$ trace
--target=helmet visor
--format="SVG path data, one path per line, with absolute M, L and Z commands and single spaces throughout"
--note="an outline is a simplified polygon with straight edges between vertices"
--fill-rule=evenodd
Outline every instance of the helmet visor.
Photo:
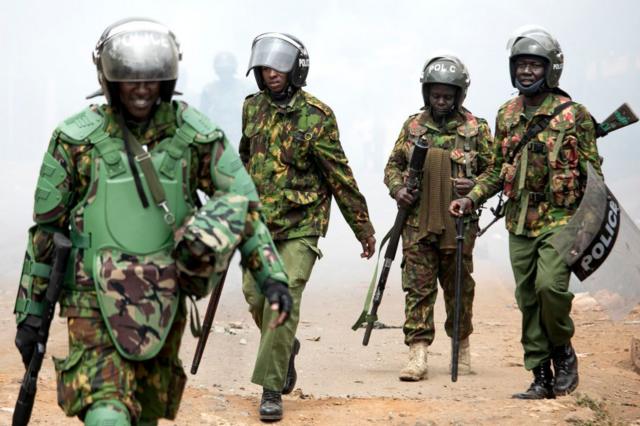
M 169 33 L 141 29 L 137 31 L 120 32 L 104 42 L 101 54 L 101 65 L 103 74 L 108 81 L 115 82 L 140 81 L 157 81 L 176 80 L 178 76 L 178 68 L 179 54 L 178 47 Z
M 299 50 L 294 46 L 288 42 L 282 39 L 273 37 L 258 39 L 253 46 L 249 63 L 247 74 L 255 67 L 268 67 L 282 73 L 288 73 L 293 69 Z

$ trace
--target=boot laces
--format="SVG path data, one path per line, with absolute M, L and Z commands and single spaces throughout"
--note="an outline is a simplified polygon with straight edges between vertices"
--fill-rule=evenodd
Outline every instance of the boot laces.
M 264 402 L 279 403 L 281 400 L 281 393 L 277 391 L 268 390 L 264 390 L 262 397 L 262 401 Z

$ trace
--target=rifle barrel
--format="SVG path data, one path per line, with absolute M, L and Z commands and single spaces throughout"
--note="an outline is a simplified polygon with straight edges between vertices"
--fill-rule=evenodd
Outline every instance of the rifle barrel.
M 222 290 L 226 276 L 226 271 L 225 271 L 218 284 L 212 292 L 205 316 L 203 320 L 201 335 L 199 336 L 190 371 L 194 376 L 197 373 L 210 332 L 221 295 Z

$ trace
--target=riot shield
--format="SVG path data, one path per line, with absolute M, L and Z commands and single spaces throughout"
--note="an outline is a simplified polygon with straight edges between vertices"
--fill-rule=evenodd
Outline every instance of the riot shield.
M 615 320 L 621 319 L 640 302 L 640 231 L 589 163 L 586 190 L 579 207 L 566 226 L 552 237 L 551 243 L 569 266 L 574 274 L 582 281 L 581 286 L 592 295 L 611 318 Z

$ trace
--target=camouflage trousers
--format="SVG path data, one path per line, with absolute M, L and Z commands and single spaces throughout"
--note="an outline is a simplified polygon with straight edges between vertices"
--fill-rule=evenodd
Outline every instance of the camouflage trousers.
M 121 356 L 114 345 L 100 312 L 95 310 L 94 315 L 88 315 L 68 317 L 69 356 L 64 359 L 54 359 L 57 378 L 58 403 L 67 416 L 78 416 L 82 419 L 90 405 L 101 400 L 117 400 L 126 405 L 134 422 L 162 418 L 175 419 L 186 382 L 186 377 L 178 353 L 186 322 L 186 311 L 185 300 L 181 296 L 177 314 L 162 348 L 156 356 L 144 361 L 131 361 Z M 88 299 L 97 297 L 94 292 L 87 291 L 79 297 Z M 86 300 L 82 302 L 91 305 L 97 301 Z
M 287 240 L 276 241 L 276 247 L 283 260 L 289 280 L 289 290 L 293 301 L 293 305 L 288 319 L 283 325 L 273 330 L 268 326 L 277 314 L 270 309 L 270 305 L 263 295 L 259 293 L 252 275 L 245 269 L 243 276 L 243 293 L 249 305 L 249 309 L 257 325 L 261 330 L 261 337 L 260 344 L 252 378 L 252 382 L 270 390 L 281 390 L 284 385 L 293 343 L 300 317 L 300 308 L 302 295 L 316 260 L 321 257 L 321 253 L 317 246 L 318 237 L 304 237 Z
M 403 328 L 406 345 L 422 341 L 430 345 L 435 338 L 434 309 L 438 290 L 437 280 L 443 289 L 446 313 L 445 331 L 450 338 L 453 334 L 453 326 L 455 299 L 455 250 L 440 250 L 436 241 L 430 241 L 429 237 L 417 240 L 418 228 L 408 225 L 403 230 L 402 286 L 405 293 L 405 322 Z M 463 255 L 463 276 L 461 300 L 460 339 L 465 339 L 473 332 L 472 319 L 472 309 L 475 287 L 475 282 L 471 275 L 473 268 L 472 253 L 477 231 L 477 221 L 466 225 Z

